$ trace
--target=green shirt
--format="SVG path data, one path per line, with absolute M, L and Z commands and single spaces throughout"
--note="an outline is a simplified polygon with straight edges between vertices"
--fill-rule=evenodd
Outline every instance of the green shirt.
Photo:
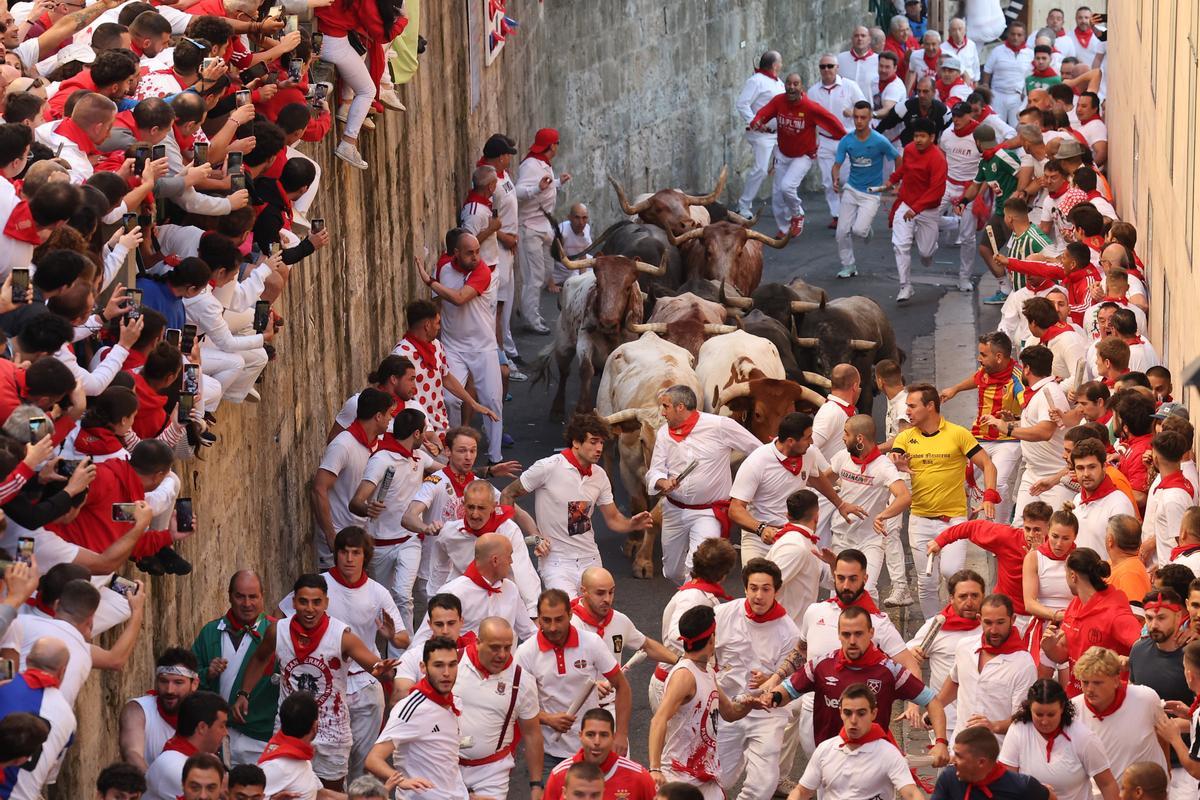
M 266 742 L 273 735 L 278 708 L 279 689 L 277 671 L 278 663 L 260 679 L 251 692 L 247 717 L 244 723 L 235 723 L 230 719 L 230 727 L 251 738 Z M 229 622 L 225 616 L 205 624 L 191 647 L 199 663 L 199 689 L 220 693 L 220 676 L 215 680 L 208 680 L 208 665 L 213 659 L 222 657 L 222 641 L 228 637 Z M 245 670 L 269 627 L 271 621 L 264 615 L 260 615 L 255 628 L 260 641 L 249 641 L 243 658 L 225 699 L 232 705 L 241 687 Z M 242 637 L 251 635 L 243 632 Z
M 1020 156 L 1018 151 L 1000 149 L 990 159 L 982 160 L 974 180 L 980 184 L 989 184 L 995 194 L 995 213 L 1002 214 L 1004 204 L 1017 187 L 1017 177 L 1020 167 Z
M 1020 260 L 1028 260 L 1031 255 L 1038 253 L 1051 246 L 1051 242 L 1048 236 L 1036 225 L 1031 223 L 1025 232 L 1011 237 L 1008 243 L 1008 257 Z M 1027 276 L 1021 273 L 1009 272 L 1015 288 L 1023 288 L 1027 283 Z
M 1025 78 L 1025 93 L 1027 97 L 1033 90 L 1040 89 L 1046 90 L 1050 87 L 1062 83 L 1062 78 L 1058 74 L 1051 76 L 1043 76 L 1041 77 L 1030 75 Z

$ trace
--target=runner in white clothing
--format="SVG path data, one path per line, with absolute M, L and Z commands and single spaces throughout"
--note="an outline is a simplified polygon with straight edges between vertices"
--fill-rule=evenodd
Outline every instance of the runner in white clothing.
M 592 525 L 592 514 L 598 507 L 608 529 L 614 533 L 645 531 L 653 525 L 651 514 L 643 511 L 629 519 L 615 506 L 609 477 L 598 464 L 606 441 L 612 435 L 609 426 L 593 412 L 574 415 L 566 427 L 565 436 L 568 448 L 536 462 L 519 478 L 507 486 L 501 494 L 500 505 L 514 505 L 517 498 L 531 492 L 535 492 L 535 516 L 539 530 L 549 541 L 550 555 L 538 560 L 543 585 L 570 593 L 577 589 L 583 571 L 589 567 L 602 565 Z
M 317 800 L 325 790 L 324 785 L 313 769 L 312 760 L 315 754 L 312 742 L 317 733 L 320 707 L 315 698 L 306 692 L 298 692 L 291 695 L 279 706 L 279 729 L 271 738 L 257 762 L 266 780 L 261 786 L 264 796 L 273 798 L 281 795 L 299 800 Z M 230 774 L 230 798 L 253 796 L 250 791 L 240 795 Z
M 826 583 L 829 570 L 823 559 L 815 531 L 818 517 L 818 504 L 816 495 L 810 490 L 799 490 L 787 499 L 787 523 L 778 529 L 771 547 L 765 557 L 781 569 L 781 587 L 777 593 L 778 599 L 796 624 L 800 625 L 809 607 L 816 602 L 820 588 Z
M 146 771 L 161 751 L 165 742 L 175 734 L 175 720 L 181 701 L 199 688 L 198 664 L 196 656 L 188 649 L 173 647 L 165 649 L 155 662 L 154 692 L 128 701 L 122 710 L 119 722 L 119 742 L 122 760 Z
M 813 444 L 819 449 L 827 462 L 844 449 L 843 437 L 845 421 L 857 413 L 856 407 L 862 392 L 862 380 L 859 371 L 852 364 L 842 363 L 834 366 L 830 373 L 830 390 L 825 403 L 818 409 L 813 420 Z M 817 532 L 823 546 L 828 546 L 831 540 L 833 520 L 835 509 L 841 507 L 831 503 L 827 498 L 821 502 L 819 525 Z M 850 515 L 862 516 L 864 512 L 859 507 L 842 507 L 842 516 L 848 523 L 853 521 Z
M 807 94 L 810 99 L 823 107 L 840 120 L 848 120 L 855 103 L 866 100 L 866 95 L 854 80 L 842 77 L 838 72 L 839 66 L 836 54 L 829 52 L 821 55 L 819 59 L 819 80 L 810 86 Z M 818 153 L 817 158 L 828 207 L 833 218 L 829 227 L 835 228 L 840 212 L 840 193 L 834 186 L 831 175 L 839 140 L 818 128 Z
M 1181 468 L 1181 460 L 1191 448 L 1191 443 L 1182 434 L 1175 431 L 1164 430 L 1156 434 L 1151 442 L 1153 463 L 1157 476 L 1148 491 L 1145 516 L 1142 524 L 1143 559 L 1149 565 L 1170 563 L 1172 551 L 1177 547 L 1184 515 L 1193 504 L 1194 488 L 1184 475 Z
M 730 530 L 729 501 L 732 482 L 730 462 L 733 452 L 753 453 L 762 443 L 732 418 L 700 412 L 695 392 L 687 386 L 677 385 L 660 392 L 658 399 L 664 424 L 658 431 L 650 464 L 645 477 L 649 496 L 662 495 L 662 529 L 663 575 L 677 584 L 682 584 L 691 564 L 692 553 L 703 539 L 718 536 L 728 538 Z
M 778 77 L 782 66 L 782 55 L 775 51 L 767 51 L 760 57 L 758 67 L 745 83 L 734 105 L 744 125 L 748 126 L 760 109 L 775 96 L 784 92 L 784 86 Z M 744 188 L 736 209 L 737 213 L 748 218 L 752 216 L 752 207 L 762 183 L 769 171 L 777 143 L 777 135 L 772 121 L 764 131 L 746 129 L 745 138 L 752 151 L 753 164 L 744 177 Z

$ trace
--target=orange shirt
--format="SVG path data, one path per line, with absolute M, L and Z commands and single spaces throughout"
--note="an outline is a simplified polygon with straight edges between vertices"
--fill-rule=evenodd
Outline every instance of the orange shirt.
M 1142 599 L 1151 589 L 1151 581 L 1148 573 L 1140 558 L 1135 556 L 1124 560 L 1112 567 L 1112 572 L 1108 582 L 1110 586 L 1121 591 L 1131 603 L 1136 603 L 1140 606 Z

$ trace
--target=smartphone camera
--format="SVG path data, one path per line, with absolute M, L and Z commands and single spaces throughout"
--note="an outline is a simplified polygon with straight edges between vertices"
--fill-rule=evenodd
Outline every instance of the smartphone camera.
M 14 268 L 12 272 L 12 300 L 14 304 L 20 304 L 29 302 L 30 278 L 30 272 L 29 268 Z
M 265 332 L 270 320 L 270 302 L 261 300 L 256 302 L 254 314 L 253 325 L 255 332 L 261 334 Z
M 197 395 L 199 387 L 199 366 L 195 364 L 186 364 L 184 367 L 180 392 L 185 395 Z
M 227 170 L 230 175 L 241 174 L 243 165 L 243 154 L 239 152 L 230 152 L 227 157 Z
M 18 548 L 16 557 L 16 561 L 29 565 L 32 564 L 34 553 L 35 540 L 31 537 L 20 537 L 18 540 Z
M 140 176 L 144 171 L 147 160 L 151 154 L 151 148 L 147 145 L 137 145 L 134 152 L 135 156 L 135 160 L 134 171 L 135 175 Z
M 72 460 L 60 459 L 55 467 L 55 471 L 61 476 L 65 478 L 70 478 L 82 462 L 82 460 Z
M 297 83 L 301 80 L 305 62 L 301 59 L 292 59 L 288 64 L 288 74 L 289 78 L 292 82 Z
M 190 352 L 193 348 L 197 332 L 197 327 L 193 324 L 185 324 L 183 329 L 179 346 L 181 351 L 186 354 Z
M 180 532 L 195 532 L 195 523 L 193 506 L 191 498 L 178 498 L 175 503 L 176 519 L 176 529 Z
M 118 575 L 114 575 L 111 579 L 108 585 L 110 589 L 123 597 L 127 598 L 138 593 L 138 586 L 136 582 Z
M 168 328 L 166 329 L 164 338 L 167 343 L 177 348 L 179 348 L 181 340 L 181 329 Z
M 136 503 L 114 503 L 112 506 L 112 520 L 115 522 L 133 522 L 135 518 Z
M 249 104 L 251 101 L 251 92 L 248 90 L 240 90 L 236 92 L 236 104 L 240 107 Z
M 39 441 L 47 435 L 48 429 L 47 417 L 38 415 L 30 417 L 28 421 L 30 437 L 30 442 L 35 443 Z
M 181 393 L 179 397 L 177 419 L 180 424 L 185 424 L 189 421 L 191 413 L 194 407 L 195 399 L 195 395 Z
M 166 158 L 166 145 L 161 144 L 153 146 L 151 153 L 151 159 L 155 161 Z
M 208 162 L 208 154 L 209 144 L 206 142 L 196 142 L 193 147 L 194 159 L 194 163 L 198 166 Z
M 127 316 L 130 321 L 139 319 L 141 315 L 140 308 L 142 304 L 143 291 L 139 289 L 129 289 L 127 292 L 127 303 L 130 310 Z
M 325 222 L 324 218 L 313 218 L 311 221 L 311 227 L 310 229 L 312 233 L 319 233 L 325 229 Z

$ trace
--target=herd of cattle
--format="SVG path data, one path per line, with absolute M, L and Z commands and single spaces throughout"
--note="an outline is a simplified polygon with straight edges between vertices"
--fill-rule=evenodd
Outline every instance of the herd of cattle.
M 855 365 L 864 379 L 859 409 L 870 414 L 873 400 L 872 366 L 882 359 L 902 360 L 889 319 L 877 302 L 861 295 L 830 300 L 825 291 L 796 277 L 787 284 L 761 283 L 764 245 L 782 249 L 789 237 L 774 239 L 753 229 L 755 220 L 745 219 L 716 202 L 724 187 L 726 172 L 723 168 L 715 189 L 708 195 L 690 195 L 678 189 L 666 189 L 629 200 L 620 184 L 609 176 L 623 211 L 635 219 L 614 223 L 583 253 L 567 254 L 556 241 L 556 256 L 571 270 L 581 270 L 566 281 L 559 296 L 560 314 L 552 343 L 541 354 L 534 374 L 545 381 L 555 364 L 559 374 L 551 414 L 559 419 L 565 412 L 566 384 L 573 362 L 578 364 L 580 384 L 576 411 L 593 409 L 592 379 L 598 369 L 602 374 L 593 408 L 614 427 L 621 480 L 635 513 L 651 507 L 644 479 L 661 421 L 657 393 L 671 385 L 684 384 L 695 390 L 704 411 L 732 416 L 764 442 L 772 440 L 782 416 L 793 411 L 813 412 L 825 401 L 831 367 L 842 362 Z M 655 531 L 631 545 L 636 577 L 651 577 Z

